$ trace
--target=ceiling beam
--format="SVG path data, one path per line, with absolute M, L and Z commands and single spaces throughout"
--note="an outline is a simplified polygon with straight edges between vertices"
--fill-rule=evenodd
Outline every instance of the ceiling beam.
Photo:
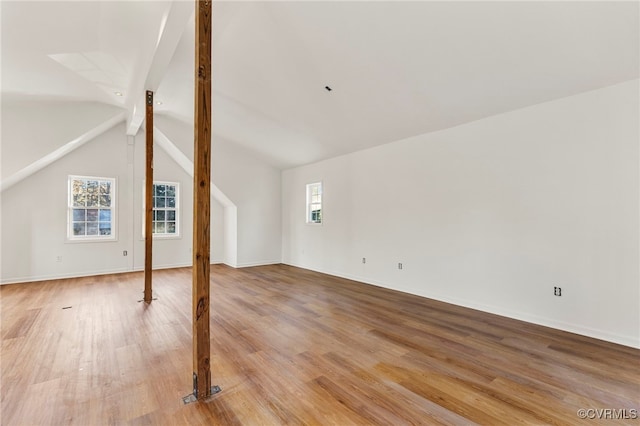
M 181 37 L 194 11 L 194 6 L 192 2 L 173 0 L 165 13 L 156 45 L 153 54 L 149 56 L 148 62 L 140 67 L 132 81 L 127 93 L 128 99 L 127 134 L 132 136 L 136 135 L 145 117 L 145 90 L 157 91 L 171 61 Z
M 0 193 L 19 182 L 67 155 L 71 152 L 110 129 L 125 119 L 126 112 L 123 111 L 86 132 L 55 150 L 23 168 L 0 182 Z

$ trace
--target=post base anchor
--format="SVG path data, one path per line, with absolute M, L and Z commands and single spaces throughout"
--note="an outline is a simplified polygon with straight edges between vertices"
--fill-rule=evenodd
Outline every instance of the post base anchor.
M 193 393 L 190 394 L 182 398 L 183 403 L 186 405 L 197 401 L 197 396 Z M 221 392 L 221 388 L 217 385 L 210 387 L 210 396 L 212 396 L 220 392 Z

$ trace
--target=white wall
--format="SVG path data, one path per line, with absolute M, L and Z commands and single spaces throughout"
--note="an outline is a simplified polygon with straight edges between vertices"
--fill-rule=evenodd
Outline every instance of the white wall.
M 212 180 L 237 207 L 237 266 L 241 267 L 264 264 L 279 263 L 281 259 L 281 175 L 280 170 L 236 144 L 218 137 L 214 134 L 212 141 Z M 193 161 L 193 128 L 182 121 L 165 116 L 159 116 L 154 119 L 154 125 L 172 141 L 189 159 Z
M 109 130 L 41 170 L 1 192 L 1 240 L 2 254 L 0 276 L 1 283 L 29 281 L 143 269 L 144 262 L 144 242 L 142 238 L 142 198 L 144 171 L 144 129 L 134 139 L 126 137 L 124 123 Z M 23 118 L 24 105 L 3 102 L 2 155 L 4 162 L 14 154 L 26 164 L 38 160 L 37 155 L 45 155 L 77 136 L 74 132 L 60 132 L 64 127 L 60 122 L 69 123 L 69 128 L 78 133 L 85 133 L 90 127 L 73 124 L 79 117 L 93 117 L 92 127 L 101 123 L 96 117 L 110 118 L 115 112 L 111 109 L 84 103 L 61 103 L 59 108 L 53 103 L 46 103 L 51 110 L 50 117 L 37 107 L 37 125 Z M 69 174 L 116 178 L 117 240 L 109 242 L 66 242 L 67 180 Z M 161 149 L 156 145 L 154 151 L 154 179 L 179 182 L 181 186 L 181 238 L 154 239 L 153 268 L 162 268 L 192 265 L 192 178 Z M 211 262 L 222 262 L 225 241 L 222 226 L 222 207 L 212 199 L 212 228 Z M 46 149 L 36 154 L 32 151 L 41 138 Z M 51 129 L 51 140 L 47 140 L 47 128 Z M 18 156 L 19 146 L 26 152 Z M 10 122 L 4 117 L 14 117 Z
M 155 267 L 176 267 L 192 265 L 193 199 L 193 178 L 169 157 L 165 151 L 154 144 L 154 180 L 180 183 L 180 238 L 154 238 L 152 259 Z M 134 230 L 134 253 L 143 255 L 136 256 L 133 262 L 135 269 L 144 269 L 143 211 L 143 207 L 145 166 L 141 163 L 145 162 L 145 137 L 144 129 L 135 137 L 135 158 L 137 166 L 134 172 L 135 176 L 133 188 L 134 199 L 140 201 L 133 204 Z M 224 246 L 223 219 L 222 206 L 212 196 L 211 201 L 211 250 L 210 257 L 211 263 L 222 263 Z
M 119 125 L 40 171 L 2 192 L 2 283 L 94 274 L 127 270 L 127 257 L 122 256 L 122 251 L 131 249 L 128 243 L 132 237 L 126 218 L 130 210 L 127 200 L 127 155 L 124 125 Z M 117 241 L 107 242 L 79 243 L 66 241 L 67 221 L 67 179 L 69 174 L 116 178 L 117 212 Z M 61 262 L 56 261 L 61 256 Z
M 265 163 L 238 145 L 219 140 L 214 146 L 213 179 L 237 206 L 237 233 L 238 267 L 277 263 L 281 263 L 281 171 Z
M 2 98 L 2 154 L 1 167 L 3 179 L 7 177 L 98 125 L 119 112 L 119 108 L 108 105 L 90 102 L 66 102 L 39 100 L 18 100 L 8 101 Z M 35 126 L 34 123 L 43 123 Z
M 628 345 L 640 348 L 639 233 L 639 134 L 638 79 L 626 83 L 518 110 L 435 133 L 422 135 L 364 151 L 283 172 L 283 261 L 289 264 L 351 278 L 378 285 Z M 323 226 L 305 225 L 305 184 L 317 181 L 324 181 Z M 562 297 L 553 296 L 553 286 L 562 287 Z M 404 270 L 398 270 L 397 262 L 403 262 Z

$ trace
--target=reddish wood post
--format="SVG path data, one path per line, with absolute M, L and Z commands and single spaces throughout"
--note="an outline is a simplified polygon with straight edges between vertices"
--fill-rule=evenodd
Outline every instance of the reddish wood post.
M 145 222 L 144 226 L 145 232 L 145 276 L 144 303 L 151 303 L 152 299 L 152 251 L 153 233 L 152 229 L 153 213 L 153 91 L 146 91 L 146 160 L 145 183 Z
M 200 400 L 211 396 L 209 307 L 210 301 L 210 187 L 211 165 L 211 22 L 212 2 L 208 0 L 196 0 L 195 29 L 195 94 L 194 139 L 193 256 L 192 296 L 193 300 L 193 373 L 194 397 Z

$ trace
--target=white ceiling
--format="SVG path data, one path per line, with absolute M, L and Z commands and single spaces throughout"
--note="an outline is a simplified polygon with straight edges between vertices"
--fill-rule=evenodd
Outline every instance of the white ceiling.
M 247 147 L 279 167 L 290 167 L 461 124 L 516 109 L 640 77 L 639 2 L 395 2 L 217 2 L 213 6 L 213 135 Z M 174 2 L 146 1 L 57 2 L 2 1 L 2 99 L 29 97 L 95 101 L 120 106 L 133 115 L 146 87 L 156 91 L 156 112 L 189 122 L 193 118 L 194 29 L 191 3 L 178 2 L 183 18 Z

